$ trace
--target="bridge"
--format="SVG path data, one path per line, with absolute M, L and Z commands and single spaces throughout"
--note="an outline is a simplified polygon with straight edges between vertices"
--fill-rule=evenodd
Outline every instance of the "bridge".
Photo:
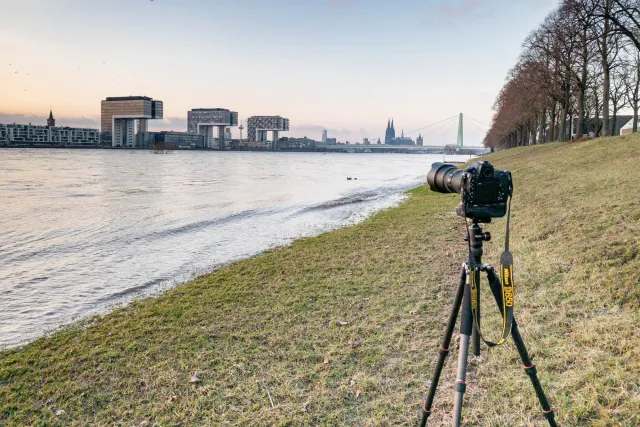
M 464 124 L 474 126 L 482 132 L 486 132 L 490 126 L 473 118 L 460 113 L 458 114 L 417 129 L 410 131 L 410 134 L 415 134 L 419 132 L 424 133 L 423 139 L 435 142 L 439 139 L 445 142 L 450 139 L 457 123 L 457 140 L 455 145 L 446 143 L 442 145 L 400 145 L 370 144 L 366 145 L 360 144 L 327 144 L 318 142 L 314 142 L 312 149 L 316 151 L 339 152 L 403 153 L 457 154 L 478 155 L 487 154 L 490 150 L 483 147 L 475 146 L 464 146 Z
M 458 154 L 481 155 L 488 153 L 490 150 L 483 147 L 470 147 L 458 149 L 455 145 L 447 146 L 427 146 L 405 145 L 396 145 L 374 144 L 370 145 L 354 144 L 332 144 L 330 145 L 317 142 L 313 146 L 314 151 L 339 152 L 377 153 L 398 153 L 421 154 Z

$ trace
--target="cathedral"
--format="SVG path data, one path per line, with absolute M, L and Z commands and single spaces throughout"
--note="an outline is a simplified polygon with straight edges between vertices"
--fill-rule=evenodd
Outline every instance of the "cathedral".
M 395 139 L 395 131 L 394 127 L 393 120 L 389 119 L 388 122 L 387 128 L 386 130 L 384 143 L 387 144 L 393 144 L 393 140 Z
M 409 137 L 405 137 L 403 130 L 400 137 L 396 137 L 395 133 L 394 122 L 392 118 L 388 120 L 387 128 L 385 134 L 385 138 L 384 143 L 388 145 L 415 145 L 414 141 Z

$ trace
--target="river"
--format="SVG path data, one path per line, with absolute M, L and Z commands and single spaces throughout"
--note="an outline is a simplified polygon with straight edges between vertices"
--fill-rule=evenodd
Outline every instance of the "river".
M 0 149 L 0 347 L 12 347 L 32 340 L 59 326 L 94 313 L 103 313 L 136 297 L 161 291 L 230 261 L 247 257 L 302 236 L 308 236 L 362 220 L 377 210 L 395 205 L 403 198 L 403 191 L 423 183 L 432 161 L 442 161 L 442 156 L 421 155 L 174 151 L 168 154 L 156 154 L 145 151 L 36 149 Z

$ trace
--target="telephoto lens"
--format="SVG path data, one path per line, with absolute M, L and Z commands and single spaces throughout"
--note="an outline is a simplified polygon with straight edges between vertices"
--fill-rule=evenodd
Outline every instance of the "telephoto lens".
M 461 193 L 461 188 L 462 184 L 461 181 L 464 171 L 456 167 L 454 164 L 437 162 L 432 164 L 432 167 L 427 176 L 427 182 L 431 190 L 442 193 Z

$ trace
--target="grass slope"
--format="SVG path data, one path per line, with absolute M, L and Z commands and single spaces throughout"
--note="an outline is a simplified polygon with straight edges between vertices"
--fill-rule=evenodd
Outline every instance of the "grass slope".
M 0 425 L 410 425 L 415 424 L 455 289 L 457 271 L 465 256 L 464 225 L 453 212 L 459 196 L 434 194 L 422 187 L 412 191 L 409 199 L 399 207 L 381 212 L 359 225 L 300 240 L 177 287 L 158 298 L 140 301 L 19 348 L 0 353 Z M 516 316 L 561 425 L 640 425 L 640 275 L 640 195 L 640 138 L 636 136 L 506 150 L 488 157 L 498 167 L 514 173 L 515 193 L 512 209 L 512 251 L 515 256 Z M 463 418 L 468 425 L 502 426 L 545 425 L 528 379 L 522 370 L 514 347 L 510 344 L 488 351 L 484 346 L 482 360 L 472 360 Z M 457 351 L 454 347 L 441 381 L 431 426 L 450 422 Z M 488 226 L 495 239 L 486 246 L 485 260 L 497 263 L 504 231 L 504 218 Z M 496 336 L 498 319 L 485 284 L 485 333 Z

